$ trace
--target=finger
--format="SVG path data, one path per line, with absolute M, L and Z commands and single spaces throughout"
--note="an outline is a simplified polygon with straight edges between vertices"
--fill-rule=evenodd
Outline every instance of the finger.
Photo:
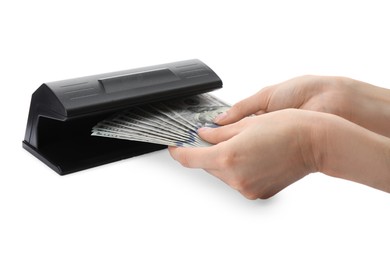
M 236 122 L 245 117 L 262 111 L 266 111 L 269 103 L 270 98 L 274 90 L 274 86 L 264 88 L 257 93 L 239 102 L 234 105 L 227 111 L 217 116 L 214 120 L 214 122 L 220 125 L 224 125 L 229 124 Z
M 234 136 L 238 134 L 245 128 L 247 124 L 250 119 L 246 118 L 237 122 L 229 125 L 223 126 L 217 128 L 205 127 L 198 129 L 198 135 L 204 140 L 210 143 L 215 144 L 228 140 Z
M 214 169 L 215 165 L 216 149 L 213 147 L 205 147 L 187 148 L 177 147 L 168 147 L 171 156 L 185 167 L 190 168 L 200 168 L 210 170 Z

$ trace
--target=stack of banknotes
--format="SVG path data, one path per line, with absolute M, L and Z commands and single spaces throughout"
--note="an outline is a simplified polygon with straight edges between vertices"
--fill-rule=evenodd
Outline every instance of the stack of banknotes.
M 200 138 L 197 133 L 197 129 L 201 127 L 218 127 L 213 123 L 213 119 L 219 114 L 227 110 L 230 106 L 224 102 L 209 94 L 201 94 L 199 95 L 157 103 L 150 104 L 132 108 L 112 116 L 98 123 L 92 130 L 92 136 L 104 137 L 159 144 L 163 145 L 185 147 L 195 147 L 210 146 L 210 144 Z

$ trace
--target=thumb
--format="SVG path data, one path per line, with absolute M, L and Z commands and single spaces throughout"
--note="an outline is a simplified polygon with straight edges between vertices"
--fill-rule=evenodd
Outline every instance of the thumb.
M 217 116 L 214 120 L 215 123 L 219 125 L 225 125 L 233 123 L 238 121 L 245 117 L 256 113 L 258 114 L 266 111 L 268 106 L 269 100 L 274 88 L 270 87 L 266 87 L 255 94 L 239 102 L 234 105 L 227 111 Z
M 204 140 L 210 143 L 215 144 L 225 141 L 233 137 L 238 134 L 245 128 L 246 122 L 247 120 L 244 119 L 239 122 L 232 124 L 215 128 L 209 127 L 203 127 L 198 129 L 198 135 Z

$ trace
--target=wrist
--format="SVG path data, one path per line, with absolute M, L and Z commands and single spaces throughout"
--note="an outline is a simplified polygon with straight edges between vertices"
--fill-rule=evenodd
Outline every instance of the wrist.
M 332 117 L 337 117 L 331 114 L 318 112 L 313 120 L 310 121 L 308 136 L 309 143 L 311 151 L 311 160 L 313 163 L 313 172 L 324 172 L 328 167 L 329 162 L 328 147 L 327 149 L 329 143 L 328 139 L 332 133 L 328 133 L 332 128 Z
M 305 165 L 306 171 L 310 173 L 317 172 L 322 172 L 324 168 L 325 158 L 327 154 L 326 149 L 324 149 L 324 144 L 327 143 L 324 139 L 328 136 L 324 130 L 324 126 L 328 120 L 329 114 L 325 113 L 308 111 L 306 112 L 309 117 L 305 118 L 305 122 L 303 125 L 303 131 L 300 131 L 300 147 L 303 161 Z
M 382 135 L 377 134 L 349 121 L 337 116 L 331 115 L 323 115 L 322 122 L 318 122 L 317 125 L 322 125 L 322 127 L 317 129 L 318 132 L 315 150 L 318 171 L 330 176 L 349 180 L 370 186 L 385 191 L 390 192 L 390 139 Z

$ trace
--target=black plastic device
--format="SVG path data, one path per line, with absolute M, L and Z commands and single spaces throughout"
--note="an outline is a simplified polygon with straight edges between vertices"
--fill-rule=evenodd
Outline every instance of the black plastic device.
M 55 171 L 61 175 L 67 174 L 100 165 L 127 158 L 162 149 L 166 146 L 147 143 L 95 137 L 91 136 L 91 129 L 97 122 L 114 113 L 127 108 L 144 104 L 176 98 L 204 93 L 215 89 L 222 88 L 222 81 L 208 66 L 199 60 L 195 59 L 147 67 L 53 82 L 43 84 L 34 92 L 32 96 L 23 147 Z

